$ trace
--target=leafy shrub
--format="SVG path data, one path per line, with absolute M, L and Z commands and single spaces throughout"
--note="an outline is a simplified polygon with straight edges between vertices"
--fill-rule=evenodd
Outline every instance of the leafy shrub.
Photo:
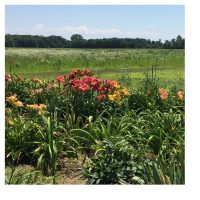
M 180 149 L 175 153 L 174 154 L 170 154 L 166 160 L 165 156 L 161 152 L 156 161 L 151 165 L 144 164 L 144 168 L 145 172 L 143 175 L 143 179 L 144 179 L 146 184 L 185 184 L 185 160 L 183 144 L 182 144 Z
M 25 103 L 25 102 L 29 103 L 31 92 L 32 87 L 31 82 L 32 81 L 23 78 L 19 76 L 14 76 L 6 75 L 5 80 L 5 94 L 6 96 L 10 96 L 16 94 L 20 100 L 21 101 Z
M 104 140 L 101 145 L 96 158 L 93 158 L 85 164 L 83 172 L 83 178 L 86 178 L 88 184 L 140 184 L 144 183 L 143 179 L 139 177 L 143 174 L 143 168 L 140 162 L 141 159 L 139 151 L 138 153 L 135 148 L 129 144 L 124 139 L 120 137 L 121 138 L 115 138 L 113 141 L 109 140 Z
M 163 113 L 159 111 L 152 112 L 150 111 L 145 111 L 147 112 L 143 113 L 143 118 L 145 119 L 146 123 L 143 130 L 146 134 L 146 137 L 148 142 L 148 146 L 153 150 L 155 154 L 157 154 L 162 151 L 167 153 L 171 151 L 172 152 L 179 147 L 179 143 L 184 140 L 184 118 L 183 114 L 179 112 L 175 113 L 172 110 L 168 113 Z
M 38 133 L 38 132 L 41 128 L 41 126 L 39 125 L 37 120 L 28 120 L 18 116 L 14 120 L 10 119 L 8 119 L 13 121 L 13 124 L 9 125 L 9 123 L 6 127 L 5 133 L 6 147 L 5 151 L 6 155 L 6 159 L 9 163 L 9 161 L 14 159 L 16 161 L 22 161 L 26 163 L 29 163 L 34 161 L 33 156 L 33 151 L 37 146 L 37 144 L 34 144 L 34 141 L 40 141 L 40 137 Z M 17 154 L 18 156 L 15 155 Z

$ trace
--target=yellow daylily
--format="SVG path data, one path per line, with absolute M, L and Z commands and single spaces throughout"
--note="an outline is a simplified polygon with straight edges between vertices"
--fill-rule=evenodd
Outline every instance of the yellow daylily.
M 114 94 L 112 95 L 108 95 L 108 98 L 113 101 L 117 96 L 118 95 Z
M 37 78 L 32 78 L 31 81 L 35 83 L 44 84 L 46 82 Z
M 129 94 L 128 90 L 124 88 L 123 90 L 122 88 L 122 93 L 127 96 L 128 94 L 129 96 Z
M 121 98 L 121 96 L 120 91 L 115 91 L 117 101 L 118 100 L 122 99 Z
M 120 88 L 120 84 L 116 82 L 114 86 L 117 90 L 118 89 Z
M 14 104 L 18 99 L 17 100 L 16 95 L 11 96 L 7 97 L 6 96 L 6 101 L 12 104 Z
M 5 118 L 5 119 L 8 125 L 12 125 L 10 126 L 14 125 L 14 123 L 10 118 L 6 117 Z

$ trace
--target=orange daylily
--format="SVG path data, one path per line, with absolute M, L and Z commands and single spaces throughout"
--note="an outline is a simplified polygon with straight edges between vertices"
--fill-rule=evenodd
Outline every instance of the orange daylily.
M 16 96 L 18 95 L 11 95 L 13 96 L 6 97 L 6 101 L 12 104 L 16 102 L 18 100 Z
M 22 107 L 23 105 L 24 104 L 20 101 L 16 101 L 15 103 L 14 101 L 14 105 L 17 107 Z
M 177 94 L 179 100 L 183 101 L 184 99 L 184 95 L 183 91 L 179 91 Z
M 128 94 L 129 96 L 129 94 L 128 90 L 124 88 L 123 90 L 122 88 L 122 93 L 127 96 Z
M 27 105 L 27 108 L 31 110 L 41 110 L 39 111 L 46 109 L 47 107 L 47 105 L 43 104 L 30 104 L 32 105 Z
M 12 82 L 12 78 L 11 75 L 5 75 L 5 81 L 8 82 Z
M 161 95 L 159 95 L 162 100 L 166 100 L 168 97 L 169 93 L 167 92 L 168 91 L 163 88 L 159 88 L 159 94 Z

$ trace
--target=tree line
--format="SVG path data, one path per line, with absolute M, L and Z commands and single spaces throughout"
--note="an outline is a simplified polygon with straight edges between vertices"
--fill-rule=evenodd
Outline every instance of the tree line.
M 12 47 L 35 48 L 149 48 L 172 49 L 184 49 L 185 47 L 185 39 L 183 38 L 179 35 L 174 39 L 168 40 L 163 41 L 165 42 L 161 42 L 161 40 L 155 41 L 149 39 L 137 38 L 114 38 L 92 39 L 85 39 L 81 36 L 83 35 L 75 34 L 71 36 L 71 40 L 67 40 L 60 36 L 53 36 L 55 35 L 50 36 L 28 35 L 16 35 L 6 34 L 5 37 L 5 47 Z

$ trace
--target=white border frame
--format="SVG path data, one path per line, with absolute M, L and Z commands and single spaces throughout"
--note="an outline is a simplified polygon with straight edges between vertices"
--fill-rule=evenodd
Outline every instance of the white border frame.
M 1 129 L 0 136 L 0 184 L 1 192 L 0 190 L 1 199 L 38 199 L 60 199 L 62 198 L 69 199 L 127 199 L 127 197 L 131 199 L 137 198 L 140 199 L 160 199 L 164 200 L 175 199 L 188 199 L 192 198 L 196 199 L 200 198 L 198 187 L 200 178 L 199 173 L 200 166 L 199 161 L 199 138 L 200 132 L 198 126 L 200 117 L 199 116 L 199 98 L 200 86 L 199 82 L 200 78 L 199 68 L 200 68 L 198 43 L 200 34 L 198 28 L 200 16 L 198 0 L 169 0 L 156 0 L 152 1 L 148 0 L 134 0 L 136 1 L 120 0 L 115 1 L 113 0 L 89 1 L 79 0 L 75 2 L 72 0 L 68 1 L 62 0 L 31 0 L 27 1 L 23 0 L 0 0 L 0 18 L 1 22 L 0 37 L 0 52 L 1 71 L 0 82 L 2 86 L 0 102 L 1 113 L 0 118 Z M 4 47 L 5 29 L 5 5 L 180 5 L 185 5 L 185 27 L 186 49 L 186 63 L 185 67 L 186 77 L 185 85 L 186 93 L 186 185 L 177 186 L 158 186 L 154 185 L 148 186 L 138 186 L 134 185 L 128 186 L 99 186 L 61 185 L 27 186 L 16 186 L 4 185 L 4 151 L 5 143 L 4 134 L 4 79 L 5 51 Z

